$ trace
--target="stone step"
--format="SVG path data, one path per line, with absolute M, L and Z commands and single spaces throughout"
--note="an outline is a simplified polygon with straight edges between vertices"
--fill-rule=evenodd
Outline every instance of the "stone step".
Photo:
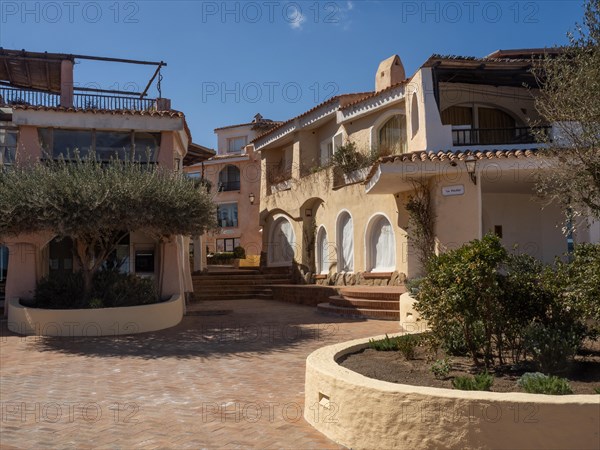
M 249 275 L 238 275 L 240 274 L 233 275 L 211 274 L 204 275 L 193 275 L 191 280 L 249 280 L 262 279 L 266 280 L 275 279 L 291 279 L 291 277 L 284 274 L 271 274 Z
M 390 300 L 399 301 L 400 295 L 406 292 L 405 286 L 383 286 L 379 287 L 375 286 L 350 286 L 340 288 L 340 295 L 346 298 L 366 299 L 373 300 L 381 300 L 386 301 Z
M 264 299 L 272 299 L 272 293 L 243 293 L 239 294 L 225 293 L 215 294 L 207 296 L 199 296 L 195 293 L 191 303 L 206 301 L 237 300 Z
M 261 279 L 259 278 L 247 280 L 231 279 L 233 280 L 221 279 L 207 279 L 200 280 L 193 280 L 192 284 L 196 286 L 219 285 L 258 285 L 281 284 L 292 284 L 290 279 L 283 278 L 271 279 Z
M 239 291 L 261 291 L 269 289 L 269 285 L 226 285 L 205 285 L 197 286 L 198 288 L 197 292 L 225 292 L 230 291 L 234 292 Z M 196 292 L 196 289 L 193 291 Z
M 330 303 L 321 303 L 317 305 L 317 311 L 322 313 L 345 317 L 363 319 L 393 320 L 397 321 L 401 318 L 398 310 L 388 310 L 360 308 L 350 308 L 331 305 Z
M 399 311 L 400 307 L 399 299 L 395 300 L 376 300 L 370 299 L 348 298 L 340 296 L 333 296 L 329 298 L 329 303 L 333 306 L 338 306 L 348 308 L 363 308 L 373 310 L 392 310 Z

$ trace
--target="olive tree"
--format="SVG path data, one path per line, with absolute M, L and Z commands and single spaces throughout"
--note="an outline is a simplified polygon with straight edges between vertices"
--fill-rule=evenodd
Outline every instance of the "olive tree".
M 48 232 L 60 238 L 70 238 L 73 242 L 74 257 L 80 266 L 84 282 L 84 296 L 88 297 L 92 289 L 92 279 L 119 243 L 131 231 L 141 231 L 157 239 L 173 235 L 199 235 L 215 224 L 215 207 L 205 188 L 181 174 L 153 165 L 114 159 L 108 162 L 100 162 L 92 156 L 87 158 L 63 159 L 41 163 L 22 163 L 0 171 L 0 239 L 24 233 Z
M 589 0 L 586 4 L 583 25 L 577 26 L 575 33 L 569 33 L 570 44 L 558 56 L 548 57 L 536 62 L 534 71 L 542 88 L 536 100 L 536 108 L 544 120 L 555 125 L 556 134 L 553 141 L 545 138 L 548 148 L 544 151 L 554 162 L 548 170 L 540 171 L 538 190 L 540 194 L 563 205 L 564 210 L 574 215 L 587 216 L 591 213 L 592 217 L 600 220 L 600 0 Z

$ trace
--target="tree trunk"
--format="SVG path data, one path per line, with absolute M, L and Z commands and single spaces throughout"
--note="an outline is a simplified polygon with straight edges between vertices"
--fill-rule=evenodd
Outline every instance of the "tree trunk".
M 94 273 L 90 270 L 86 268 L 82 269 L 83 285 L 83 301 L 87 304 L 91 298 L 92 291 L 93 287 L 93 277 Z

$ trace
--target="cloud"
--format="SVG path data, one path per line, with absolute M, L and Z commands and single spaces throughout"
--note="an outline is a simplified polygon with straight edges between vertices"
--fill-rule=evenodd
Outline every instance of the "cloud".
M 300 30 L 303 28 L 303 24 L 306 20 L 306 19 L 305 15 L 300 12 L 298 12 L 298 13 L 294 19 L 294 20 L 290 22 L 291 29 Z
M 345 8 L 349 11 L 353 9 L 354 7 L 354 5 L 352 1 L 347 1 L 346 6 L 347 4 L 347 8 Z

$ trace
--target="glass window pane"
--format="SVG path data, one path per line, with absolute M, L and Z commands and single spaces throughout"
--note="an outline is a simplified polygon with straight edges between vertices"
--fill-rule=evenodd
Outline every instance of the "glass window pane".
M 217 210 L 218 222 L 218 226 L 223 227 L 238 227 L 238 208 L 237 203 L 218 205 Z
M 53 129 L 53 157 L 56 158 L 62 156 L 67 159 L 72 159 L 77 152 L 81 158 L 88 155 L 92 147 L 92 130 L 65 130 Z
M 152 133 L 136 132 L 134 136 L 135 152 L 135 160 L 145 162 L 156 162 L 156 156 L 160 147 L 161 137 L 160 133 Z
M 96 139 L 95 143 L 96 157 L 102 160 L 108 160 L 112 158 L 125 159 L 130 156 L 131 146 L 131 132 L 125 132 L 96 131 Z

